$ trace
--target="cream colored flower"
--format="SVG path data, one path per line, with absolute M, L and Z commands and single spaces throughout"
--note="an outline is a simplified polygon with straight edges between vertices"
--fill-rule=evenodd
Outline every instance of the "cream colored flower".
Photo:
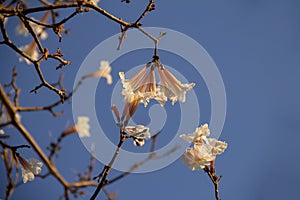
M 47 32 L 39 25 L 36 24 L 30 21 L 29 22 L 29 23 L 35 33 L 40 39 L 45 40 L 48 36 Z M 25 26 L 23 22 L 20 21 L 19 25 L 16 28 L 16 32 L 18 35 L 22 35 L 26 37 L 29 35 L 29 31 L 28 30 Z M 35 20 L 34 18 L 31 19 Z
M 220 141 L 214 138 L 207 138 L 207 137 L 210 133 L 209 129 L 207 124 L 205 124 L 198 128 L 197 128 L 195 132 L 191 134 L 187 135 L 184 134 L 180 136 L 183 139 L 187 142 L 192 142 L 193 143 L 192 147 L 187 148 L 185 152 L 182 156 L 181 158 L 182 162 L 188 166 L 191 170 L 200 170 L 204 168 L 206 166 L 210 165 L 210 163 L 216 159 L 216 156 L 224 152 L 228 145 L 226 142 Z
M 3 129 L 0 129 L 0 134 L 4 134 L 5 133 Z
M 194 142 L 192 143 L 203 142 L 201 141 L 206 140 L 206 137 L 210 135 L 210 131 L 208 127 L 208 124 L 205 124 L 201 126 L 197 128 L 196 128 L 195 132 L 194 132 L 191 134 L 184 134 L 180 135 L 180 139 L 181 138 L 187 142 L 189 143 Z
M 150 100 L 153 99 L 159 102 L 162 107 L 169 98 L 173 104 L 178 101 L 185 102 L 185 96 L 186 92 L 194 87 L 195 83 L 187 84 L 182 84 L 161 64 L 159 60 L 155 60 L 149 63 L 138 72 L 135 76 L 130 79 L 125 79 L 124 72 L 118 72 L 123 85 L 122 95 L 124 95 L 124 102 L 131 102 L 137 99 L 138 103 L 143 103 L 145 107 L 146 107 Z M 160 79 L 160 84 L 156 84 L 155 71 L 156 68 L 158 68 L 158 75 Z M 139 96 L 138 100 L 136 97 Z
M 186 98 L 186 92 L 192 89 L 195 85 L 195 83 L 186 84 L 182 84 L 179 80 L 177 80 L 175 76 L 168 71 L 163 65 L 160 65 L 159 69 L 158 67 L 158 72 L 160 79 L 160 83 L 158 87 L 160 92 L 164 94 L 164 96 L 171 100 L 173 105 L 178 101 L 183 102 L 185 102 Z
M 111 66 L 110 66 L 108 61 L 101 61 L 100 64 L 99 70 L 95 72 L 88 74 L 82 77 L 83 79 L 88 78 L 95 77 L 102 78 L 100 77 L 106 78 L 107 82 L 107 84 L 112 84 L 112 77 L 110 73 L 111 73 Z
M 89 118 L 85 116 L 79 116 L 78 119 L 78 121 L 75 127 L 76 127 L 76 131 L 77 131 L 80 138 L 86 137 L 90 137 L 90 131 L 89 133 L 90 127 L 89 122 Z
M 23 182 L 26 183 L 28 181 L 33 181 L 35 177 L 35 175 L 37 175 L 41 172 L 43 164 L 43 163 L 33 158 L 26 160 L 23 157 L 19 156 L 18 155 L 18 159 L 21 165 L 22 173 Z
M 209 148 L 209 146 L 205 145 L 196 145 L 192 148 L 187 148 L 185 152 L 182 156 L 181 159 L 181 161 L 185 164 L 192 170 L 200 170 L 209 165 L 211 161 L 215 160 L 215 155 L 212 154 Z
M 38 55 L 39 55 L 36 49 L 36 45 L 33 41 L 31 44 L 23 46 L 22 45 L 19 49 L 29 56 L 34 60 L 37 60 L 38 59 Z M 25 61 L 28 65 L 32 63 L 27 59 L 21 56 L 19 58 L 19 62 L 21 62 Z
M 151 133 L 150 135 L 149 128 L 147 127 L 142 126 L 144 125 L 138 125 L 136 126 L 127 126 L 124 128 L 124 132 L 126 132 L 129 136 L 133 138 L 134 142 L 133 140 L 135 146 L 143 146 L 145 144 L 145 140 L 149 140 L 151 137 Z

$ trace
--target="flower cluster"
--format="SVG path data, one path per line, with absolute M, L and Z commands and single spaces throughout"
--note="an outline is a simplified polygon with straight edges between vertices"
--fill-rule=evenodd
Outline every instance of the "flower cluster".
M 187 142 L 192 143 L 193 143 L 192 147 L 188 147 L 185 152 L 182 156 L 181 158 L 182 162 L 188 166 L 191 170 L 200 170 L 204 168 L 205 166 L 209 166 L 216 158 L 216 156 L 224 152 L 227 147 L 227 143 L 226 142 L 218 141 L 217 139 L 213 138 L 207 138 L 208 135 L 209 137 L 210 131 L 208 127 L 208 124 L 201 125 L 203 126 L 197 128 L 194 133 L 188 135 L 184 134 L 180 135 L 181 138 Z
M 183 84 L 170 72 L 160 63 L 159 59 L 155 59 L 151 62 L 150 62 L 145 66 L 134 76 L 130 79 L 125 79 L 125 76 L 124 72 L 118 72 L 123 85 L 122 94 L 124 97 L 125 104 L 122 116 L 122 121 L 124 118 L 126 123 L 130 119 L 136 110 L 139 104 L 142 103 L 146 107 L 151 99 L 153 99 L 159 102 L 161 106 L 164 106 L 168 99 L 172 101 L 172 106 L 178 101 L 185 102 L 186 98 L 185 99 L 186 92 L 193 88 L 196 85 L 193 83 L 187 84 Z M 156 84 L 155 69 L 157 69 L 160 82 Z
M 192 89 L 196 85 L 193 83 L 187 84 L 183 84 L 170 72 L 161 64 L 159 60 L 154 60 L 146 65 L 144 68 L 133 77 L 130 79 L 125 79 L 124 71 L 119 73 L 123 86 L 122 94 L 124 97 L 125 102 L 131 102 L 136 101 L 139 103 L 143 103 L 145 108 L 151 99 L 156 99 L 163 107 L 166 102 L 169 98 L 171 100 L 173 105 L 178 101 L 185 102 L 185 95 L 188 90 Z M 157 85 L 154 70 L 157 69 L 160 81 Z M 146 72 L 150 69 L 148 73 Z

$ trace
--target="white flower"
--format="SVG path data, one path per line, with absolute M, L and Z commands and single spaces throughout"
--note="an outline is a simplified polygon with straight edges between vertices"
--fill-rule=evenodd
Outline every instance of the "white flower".
M 45 40 L 48 36 L 47 32 L 39 25 L 36 24 L 30 21 L 29 22 L 29 23 L 35 33 L 40 39 Z M 29 33 L 27 28 L 25 27 L 24 23 L 20 21 L 20 23 L 16 28 L 16 32 L 18 35 L 22 35 L 26 37 L 27 37 Z M 34 18 L 31 19 L 35 20 Z
M 85 116 L 79 116 L 78 119 L 78 121 L 75 127 L 76 127 L 76 131 L 78 132 L 80 138 L 86 137 L 90 137 L 90 133 L 89 131 L 90 127 L 89 122 L 89 118 Z
M 206 140 L 206 137 L 209 136 L 210 132 L 209 127 L 208 129 L 208 124 L 205 124 L 201 126 L 197 128 L 196 128 L 195 132 L 191 133 L 193 134 L 187 134 L 189 135 L 184 134 L 180 135 L 180 139 L 181 138 L 187 142 L 189 143 L 194 142 L 192 143 L 202 142 L 202 140 Z
M 198 128 L 197 128 L 195 132 L 189 135 L 184 134 L 180 136 L 183 139 L 187 142 L 192 142 L 193 146 L 186 149 L 185 153 L 183 154 L 181 158 L 182 162 L 188 166 L 191 170 L 200 170 L 204 168 L 206 166 L 210 165 L 210 163 L 216 159 L 216 156 L 224 152 L 228 145 L 226 142 L 218 141 L 217 139 L 213 138 L 206 138 L 210 133 L 209 129 L 207 124 L 205 124 Z
M 209 146 L 205 145 L 196 145 L 192 148 L 188 148 L 182 156 L 181 159 L 181 161 L 185 164 L 192 170 L 200 170 L 209 165 L 211 161 L 215 160 L 215 155 L 212 154 L 210 150 Z
M 4 134 L 5 133 L 3 129 L 0 129 L 0 134 Z
M 26 183 L 29 179 L 29 181 L 33 181 L 35 177 L 35 175 L 38 175 L 41 171 L 42 170 L 41 168 L 43 165 L 43 163 L 33 158 L 28 159 L 30 160 L 25 160 L 23 157 L 19 156 L 18 155 L 18 159 L 21 165 L 22 173 L 23 182 Z
M 228 145 L 226 142 L 220 141 L 214 138 L 207 138 L 207 139 L 206 143 L 212 147 L 211 152 L 212 150 L 212 154 L 217 155 L 218 155 L 224 152 Z
M 158 70 L 158 72 L 160 79 L 160 83 L 158 87 L 160 92 L 164 94 L 164 96 L 165 96 L 171 100 L 173 105 L 178 101 L 183 102 L 185 102 L 186 98 L 185 96 L 187 91 L 191 90 L 195 85 L 195 83 L 185 84 L 183 84 L 175 78 L 175 76 L 170 73 L 163 65 L 161 65 Z
M 147 140 L 151 138 L 151 133 L 150 135 L 149 128 L 147 127 L 142 126 L 144 125 L 139 125 L 135 126 L 127 126 L 124 128 L 124 132 L 125 132 L 131 137 L 135 140 L 133 141 L 135 146 L 143 146 L 145 142 L 145 140 Z
M 169 98 L 173 104 L 178 101 L 185 102 L 185 96 L 186 92 L 194 87 L 195 83 L 187 84 L 182 84 L 161 64 L 159 60 L 155 60 L 149 63 L 138 72 L 135 76 L 130 79 L 125 79 L 124 72 L 118 72 L 123 85 L 122 95 L 124 95 L 124 101 L 128 102 L 132 102 L 136 97 L 134 96 L 139 95 L 138 103 L 143 103 L 146 108 L 148 103 L 152 98 L 159 102 L 162 107 Z M 156 84 L 155 71 L 156 68 L 158 68 L 158 73 L 160 80 L 160 84 Z M 149 72 L 147 73 L 148 68 L 150 68 Z
M 83 79 L 93 77 L 101 77 L 106 78 L 107 82 L 107 84 L 112 84 L 112 77 L 110 73 L 111 73 L 111 66 L 110 66 L 108 61 L 101 61 L 100 64 L 99 70 L 95 72 L 88 74 L 82 77 Z
M 29 56 L 34 60 L 37 60 L 38 59 L 38 55 L 39 55 L 36 49 L 36 45 L 33 41 L 31 44 L 23 46 L 22 45 L 19 49 Z M 27 59 L 21 56 L 19 58 L 19 62 L 21 62 L 25 61 L 28 65 L 32 63 Z

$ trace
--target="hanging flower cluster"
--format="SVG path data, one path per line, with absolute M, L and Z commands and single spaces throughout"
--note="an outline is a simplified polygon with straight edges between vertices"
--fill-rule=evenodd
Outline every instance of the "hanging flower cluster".
M 122 94 L 124 97 L 125 104 L 121 120 L 122 123 L 124 121 L 125 126 L 127 125 L 128 121 L 132 116 L 141 102 L 146 108 L 151 99 L 153 99 L 160 103 L 161 106 L 164 106 L 168 99 L 172 101 L 172 106 L 178 101 L 185 102 L 186 98 L 185 96 L 187 91 L 191 90 L 195 85 L 195 83 L 186 84 L 182 84 L 176 77 L 161 64 L 159 59 L 155 59 L 151 62 L 150 62 L 145 66 L 134 76 L 130 79 L 125 79 L 125 75 L 124 72 L 118 72 L 123 85 Z M 155 70 L 157 69 L 160 82 L 158 84 L 156 81 Z
M 154 60 L 150 62 L 145 66 L 135 75 L 131 79 L 126 79 L 124 72 L 119 72 L 120 80 L 121 78 L 123 88 L 122 90 L 122 94 L 124 97 L 125 104 L 121 117 L 115 105 L 111 106 L 114 112 L 117 120 L 117 124 L 122 131 L 128 134 L 129 137 L 133 138 L 135 146 L 143 146 L 146 140 L 152 138 L 148 128 L 142 125 L 132 126 L 127 126 L 130 119 L 133 115 L 137 109 L 139 104 L 142 103 L 146 107 L 150 101 L 152 99 L 156 100 L 162 107 L 168 100 L 171 100 L 173 105 L 178 101 L 185 102 L 185 98 L 186 92 L 193 88 L 196 85 L 193 83 L 187 84 L 183 84 L 170 72 L 161 64 L 159 58 L 154 58 Z M 160 81 L 158 84 L 156 81 L 155 70 L 157 70 L 158 76 Z
M 213 138 L 207 138 L 208 135 L 209 137 L 210 131 L 208 127 L 208 124 L 205 124 L 200 127 L 197 128 L 194 133 L 188 135 L 184 134 L 180 135 L 180 137 L 184 140 L 189 143 L 192 143 L 192 147 L 188 147 L 185 152 L 182 156 L 181 158 L 182 162 L 188 166 L 191 170 L 200 170 L 211 164 L 211 162 L 215 162 L 216 156 L 224 152 L 227 147 L 227 143 L 226 142 L 218 141 L 217 139 Z
M 135 76 L 130 79 L 125 79 L 124 72 L 119 72 L 120 77 L 123 85 L 122 95 L 124 95 L 124 100 L 129 103 L 137 101 L 138 105 L 139 103 L 143 103 L 145 107 L 146 107 L 150 100 L 154 99 L 159 102 L 161 106 L 165 106 L 164 105 L 169 98 L 173 105 L 178 101 L 185 102 L 185 98 L 186 92 L 193 88 L 195 85 L 195 83 L 186 84 L 182 84 L 176 77 L 161 64 L 159 60 L 154 60 L 150 62 L 138 72 Z M 155 69 L 157 69 L 160 81 L 157 85 L 155 75 Z

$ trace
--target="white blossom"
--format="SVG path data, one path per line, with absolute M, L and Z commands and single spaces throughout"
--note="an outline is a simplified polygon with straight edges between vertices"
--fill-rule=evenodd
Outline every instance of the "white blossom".
M 4 134 L 5 133 L 3 129 L 0 129 L 0 134 Z
M 26 183 L 28 181 L 33 181 L 35 177 L 35 175 L 37 175 L 41 172 L 43 164 L 43 163 L 33 158 L 26 160 L 20 156 L 18 156 L 19 161 L 21 165 L 22 173 L 23 182 Z
M 158 87 L 160 92 L 166 97 L 171 100 L 173 105 L 178 101 L 183 102 L 185 102 L 186 98 L 185 96 L 187 91 L 191 90 L 195 85 L 195 83 L 186 84 L 182 84 L 179 80 L 177 80 L 175 76 L 170 72 L 162 65 L 161 65 L 158 70 L 158 72 L 160 79 L 160 83 Z
M 76 127 L 76 131 L 77 131 L 80 138 L 86 137 L 90 137 L 90 131 L 89 133 L 90 127 L 89 122 L 89 118 L 85 116 L 79 116 L 78 119 L 78 121 L 75 127 Z
M 107 84 L 112 84 L 112 77 L 110 73 L 111 73 L 111 67 L 108 61 L 101 61 L 100 64 L 99 70 L 95 72 L 88 74 L 82 77 L 84 78 L 82 79 L 86 78 L 95 77 L 99 77 L 99 78 L 101 77 L 106 78 Z
M 192 148 L 187 148 L 185 152 L 182 156 L 181 158 L 182 162 L 188 166 L 191 170 L 200 170 L 209 165 L 211 161 L 215 160 L 215 155 L 212 154 L 209 148 L 209 146 L 205 145 L 196 145 Z
M 156 60 L 149 63 L 144 67 L 134 76 L 130 79 L 125 79 L 124 72 L 118 72 L 123 86 L 122 95 L 124 95 L 124 102 L 131 102 L 136 99 L 139 103 L 143 103 L 146 108 L 149 101 L 153 99 L 159 102 L 162 107 L 169 98 L 173 105 L 178 101 L 185 102 L 185 98 L 186 92 L 194 87 L 194 83 L 187 84 L 183 84 L 174 77 L 159 61 L 160 60 Z M 160 81 L 159 85 L 156 83 L 155 70 L 157 68 Z M 135 99 L 137 95 L 140 98 Z
M 181 138 L 187 142 L 189 143 L 194 142 L 192 143 L 201 142 L 201 140 L 206 140 L 206 137 L 210 135 L 210 131 L 208 127 L 208 124 L 205 124 L 201 126 L 197 128 L 196 128 L 195 132 L 192 133 L 187 135 L 188 134 L 184 134 L 180 135 L 180 139 Z
M 45 40 L 48 36 L 47 32 L 39 25 L 36 24 L 30 21 L 28 21 L 34 32 L 40 39 Z M 28 30 L 25 26 L 23 22 L 20 21 L 20 23 L 16 28 L 16 32 L 18 35 L 22 35 L 26 37 L 29 35 L 29 31 Z M 35 20 L 34 18 L 31 19 Z
M 210 163 L 216 159 L 216 156 L 224 152 L 228 145 L 226 142 L 220 141 L 214 138 L 207 138 L 208 135 L 209 137 L 210 132 L 207 124 L 205 124 L 200 127 L 198 127 L 194 133 L 187 135 L 184 134 L 179 136 L 188 143 L 193 143 L 192 147 L 188 147 L 185 152 L 182 156 L 181 158 L 182 162 L 188 166 L 191 170 L 200 170 L 202 169 L 206 166 L 210 165 Z
M 142 126 L 144 125 L 138 125 L 136 126 L 127 126 L 124 128 L 124 132 L 126 132 L 129 136 L 133 138 L 134 141 L 133 142 L 135 146 L 143 146 L 145 144 L 145 140 L 149 140 L 151 137 L 151 133 L 150 135 L 149 128 L 147 127 Z
M 35 43 L 31 43 L 31 44 L 23 46 L 22 45 L 19 49 L 29 56 L 34 60 L 37 60 L 38 59 L 38 55 L 39 55 L 36 49 L 36 47 Z M 28 65 L 31 64 L 30 60 L 27 59 L 22 56 L 19 57 L 19 62 L 21 62 L 25 61 Z

